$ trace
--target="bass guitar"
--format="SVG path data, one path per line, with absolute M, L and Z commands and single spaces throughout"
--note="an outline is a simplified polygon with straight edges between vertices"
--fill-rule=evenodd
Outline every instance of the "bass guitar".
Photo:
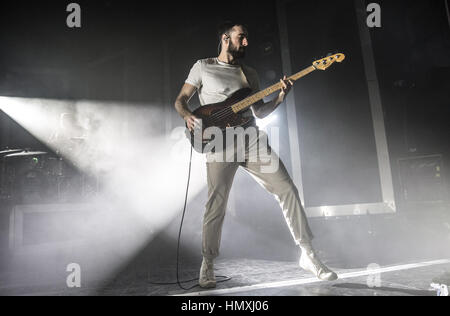
M 225 134 L 227 128 L 244 127 L 249 126 L 255 118 L 242 116 L 242 112 L 260 100 L 269 95 L 282 89 L 282 83 L 280 82 L 265 89 L 253 94 L 251 88 L 244 88 L 235 92 L 228 98 L 222 102 L 201 106 L 192 113 L 201 120 L 201 129 L 192 131 L 186 128 L 186 134 L 191 144 L 197 152 L 206 153 L 210 151 L 209 149 L 204 149 L 212 146 L 207 146 L 212 140 L 210 136 L 205 135 L 205 130 L 210 127 L 217 127 Z M 295 74 L 287 78 L 293 82 L 303 77 L 316 70 L 325 70 L 336 62 L 341 63 L 345 58 L 345 54 L 339 53 L 314 61 L 310 66 Z

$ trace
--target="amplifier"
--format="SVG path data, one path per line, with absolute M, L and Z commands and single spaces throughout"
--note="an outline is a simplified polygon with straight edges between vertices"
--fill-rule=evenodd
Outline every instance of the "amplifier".
M 89 204 L 28 204 L 14 206 L 10 214 L 9 233 L 9 248 L 13 251 L 54 249 L 71 245 L 83 244 L 89 241 L 88 237 L 91 232 L 100 229 L 96 226 L 102 225 L 98 218 L 108 218 L 109 212 L 97 205 Z

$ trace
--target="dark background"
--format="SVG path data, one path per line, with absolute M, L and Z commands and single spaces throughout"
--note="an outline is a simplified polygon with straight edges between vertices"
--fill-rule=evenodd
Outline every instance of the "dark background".
M 70 30 L 66 25 L 66 6 L 71 1 L 3 1 L 0 10 L 0 96 L 13 96 L 30 98 L 106 100 L 139 103 L 143 106 L 158 106 L 170 113 L 168 123 L 162 119 L 158 131 L 165 133 L 184 123 L 173 108 L 173 104 L 191 66 L 198 59 L 217 55 L 216 25 L 227 18 L 242 21 L 248 25 L 250 45 L 246 62 L 258 71 L 262 88 L 270 85 L 283 75 L 275 1 L 229 1 L 222 3 L 208 1 L 160 2 L 138 1 L 91 1 L 78 1 L 82 10 L 82 28 Z M 291 1 L 286 6 L 286 11 L 292 70 L 298 71 L 310 65 L 312 61 L 334 51 L 345 53 L 347 58 L 343 64 L 334 66 L 323 73 L 314 73 L 297 83 L 294 89 L 297 110 L 306 206 L 377 202 L 381 201 L 378 168 L 364 67 L 353 1 L 319 1 Z M 439 195 L 433 195 L 432 202 L 448 202 L 449 196 L 450 112 L 449 92 L 450 86 L 450 26 L 444 1 L 376 1 L 382 8 L 382 27 L 370 30 L 383 108 L 396 200 L 400 212 L 408 213 L 412 205 L 405 201 L 399 159 L 427 155 L 442 155 L 443 169 Z M 233 191 L 240 224 L 267 235 L 281 238 L 278 247 L 290 237 L 278 213 L 272 211 L 277 203 L 248 177 L 237 175 Z M 0 147 L 46 149 L 22 128 L 0 112 Z M 280 131 L 280 156 L 291 173 L 285 105 L 276 110 Z M 224 233 L 241 237 L 229 240 L 228 245 L 234 251 L 249 236 L 229 231 Z M 204 193 L 194 204 L 196 221 L 201 217 Z M 421 177 L 410 178 L 410 185 L 429 186 Z M 273 251 L 262 247 L 252 251 L 263 256 Z M 426 193 L 416 202 L 429 202 Z M 247 211 L 248 205 L 253 205 L 252 214 Z M 414 204 L 419 210 L 423 204 Z M 193 106 L 199 103 L 194 97 Z
M 0 95 L 63 99 L 115 100 L 165 106 L 171 114 L 170 126 L 160 124 L 161 132 L 183 124 L 171 106 L 194 60 L 216 55 L 216 26 L 224 19 L 244 20 L 250 30 L 250 46 L 247 62 L 259 72 L 262 88 L 282 77 L 278 24 L 275 1 L 229 1 L 225 6 L 209 2 L 149 3 L 142 1 L 78 1 L 82 9 L 82 28 L 72 29 L 65 26 L 67 1 L 2 2 L 0 66 Z M 347 56 L 345 63 L 320 74 L 312 74 L 295 87 L 306 204 L 311 206 L 380 201 L 381 197 L 372 126 L 360 43 L 353 1 L 327 1 L 303 2 L 291 1 L 286 7 L 293 72 L 331 51 L 343 51 Z M 371 30 L 397 197 L 399 186 L 396 167 L 398 158 L 441 153 L 447 166 L 449 125 L 448 89 L 449 81 L 449 24 L 444 1 L 381 1 L 382 27 Z M 38 142 L 17 125 L 2 117 L 1 147 L 39 147 Z M 280 155 L 290 171 L 290 157 L 287 136 L 285 106 L 277 111 L 280 118 L 277 124 L 281 129 Z M 8 122 L 9 133 L 4 131 Z

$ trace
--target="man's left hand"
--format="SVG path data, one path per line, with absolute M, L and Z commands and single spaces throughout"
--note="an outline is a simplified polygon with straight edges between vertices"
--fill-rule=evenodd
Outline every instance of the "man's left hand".
M 279 94 L 279 98 L 281 102 L 284 101 L 284 100 L 286 96 L 289 92 L 293 84 L 292 80 L 288 80 L 286 76 L 284 76 L 282 80 L 281 78 L 280 81 L 282 84 L 282 88 Z

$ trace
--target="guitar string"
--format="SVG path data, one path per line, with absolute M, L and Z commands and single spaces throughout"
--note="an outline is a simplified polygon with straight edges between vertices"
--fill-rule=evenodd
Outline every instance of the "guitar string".
M 233 113 L 225 113 L 230 110 L 234 113 L 235 113 L 232 109 L 232 107 L 236 104 L 234 104 L 232 105 L 220 110 L 217 112 L 211 115 L 211 117 L 216 117 L 214 118 L 220 119 L 222 118 L 221 115 L 224 114 L 226 115 L 231 114 Z
M 232 112 L 234 113 L 231 108 L 233 106 L 228 106 L 224 108 L 219 110 L 220 111 L 213 113 L 214 114 L 210 115 L 210 118 L 217 119 L 222 119 L 225 115 L 225 117 L 232 114 Z
M 230 110 L 234 104 L 224 109 L 222 109 L 215 113 L 210 116 L 211 117 L 213 117 L 217 119 L 222 119 L 229 115 L 231 114 L 232 116 L 232 113 L 225 113 Z M 251 96 L 248 97 L 251 97 L 257 94 L 258 93 L 256 93 Z M 226 114 L 225 115 L 223 118 L 223 116 L 221 117 L 222 114 Z M 270 87 L 265 90 L 272 88 Z M 235 112 L 233 111 L 232 111 L 233 113 Z
M 223 119 L 229 116 L 234 114 L 234 110 L 233 113 L 227 113 L 227 111 L 232 110 L 231 108 L 233 105 L 229 107 L 228 107 L 213 114 L 209 117 L 212 117 L 219 120 Z M 266 89 L 267 90 L 271 88 L 276 88 L 277 84 L 274 85 Z M 277 87 L 277 89 L 270 93 L 273 93 L 281 89 Z M 291 80 L 294 79 L 295 81 L 298 79 L 291 78 Z M 253 96 L 256 94 L 252 95 Z
M 208 119 L 212 118 L 216 122 L 232 116 L 237 113 L 235 113 L 232 109 L 230 105 L 229 107 L 228 107 L 217 112 L 211 115 Z
M 232 110 L 232 106 L 229 106 L 225 108 L 220 110 L 217 112 L 212 114 L 209 118 L 211 118 L 215 121 L 218 120 L 222 120 L 226 118 L 230 117 L 235 114 L 237 114 Z
M 236 113 L 232 110 L 232 106 L 227 107 L 223 109 L 222 109 L 215 113 L 210 116 L 211 117 L 215 119 L 221 120 L 225 118 L 234 114 Z M 231 113 L 230 111 L 231 109 Z
M 227 107 L 227 108 L 220 111 L 222 113 L 219 115 L 211 115 L 210 118 L 212 117 L 213 121 L 216 122 L 232 116 L 234 113 L 231 109 L 231 107 Z
M 223 120 L 223 119 L 228 117 L 236 113 L 232 110 L 232 106 L 227 107 L 224 109 L 220 110 L 217 112 L 211 115 L 210 117 L 214 118 L 216 120 Z M 231 113 L 230 111 L 231 109 Z

